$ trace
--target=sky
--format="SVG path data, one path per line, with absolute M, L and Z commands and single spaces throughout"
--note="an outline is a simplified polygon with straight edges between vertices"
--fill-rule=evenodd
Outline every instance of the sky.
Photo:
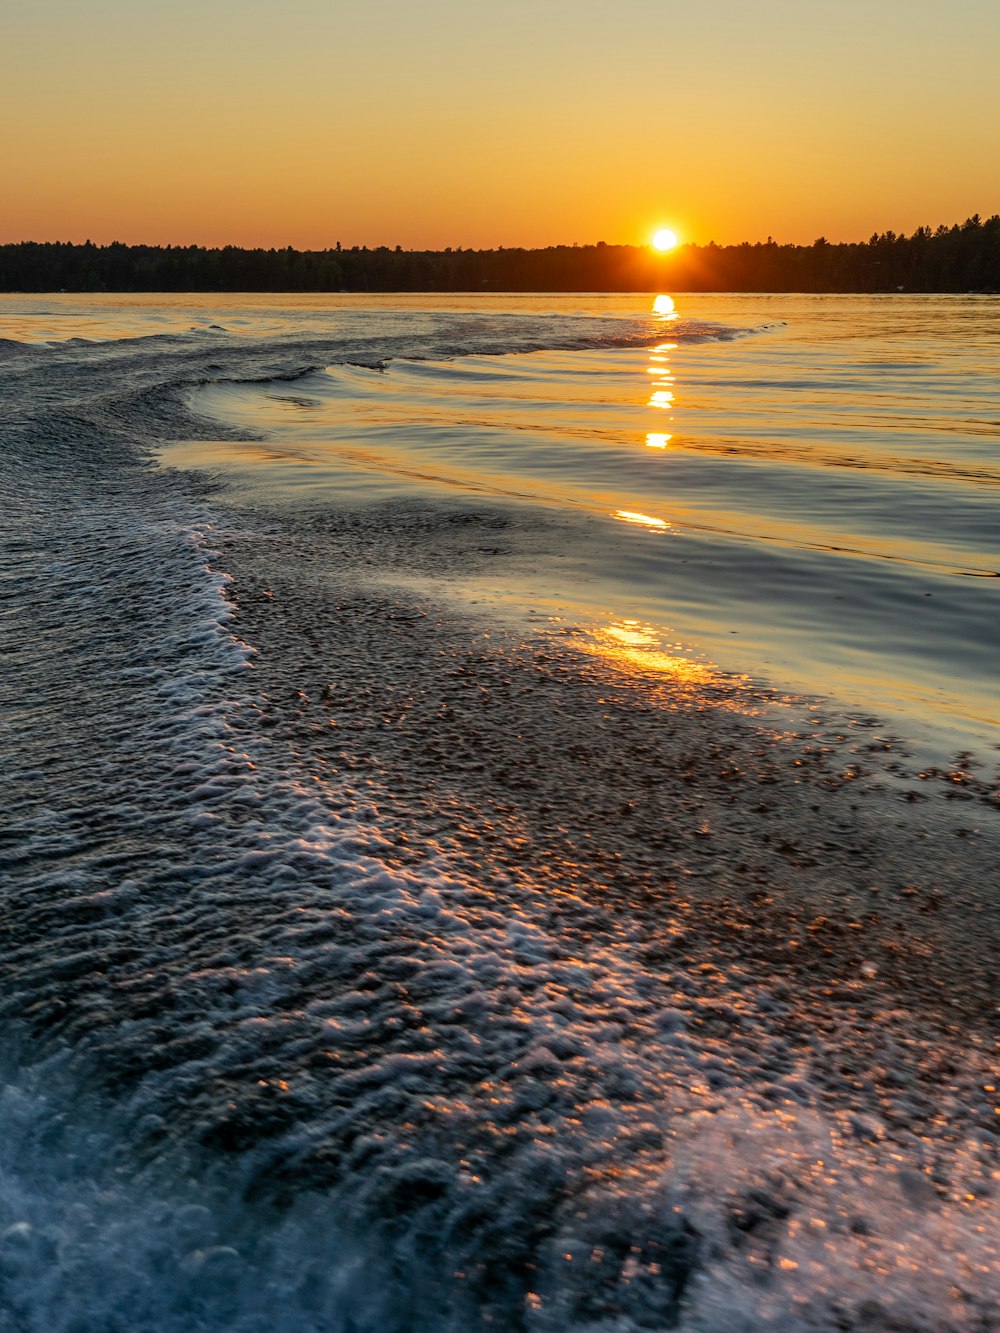
M 1000 211 L 1000 2 L 993 0 L 584 0 L 41 0 L 4 0 L 0 29 L 0 239 L 264 246 L 402 245 L 404 249 L 645 242 L 660 225 L 693 242 L 856 240 L 887 229 L 904 232 Z

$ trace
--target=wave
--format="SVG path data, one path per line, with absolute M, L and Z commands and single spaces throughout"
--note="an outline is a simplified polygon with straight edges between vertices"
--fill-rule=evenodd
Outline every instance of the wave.
M 665 332 L 673 341 L 694 343 L 733 340 L 770 331 L 781 325 L 771 322 L 740 327 L 691 318 L 665 320 L 661 317 L 623 318 L 567 314 L 521 314 L 501 311 L 467 316 L 459 321 L 443 312 L 438 315 L 432 356 L 514 352 L 534 350 L 642 346 Z M 215 323 L 163 329 L 139 328 L 115 335 L 91 332 L 57 337 L 0 338 L 0 348 L 63 351 L 139 346 L 183 347 L 192 342 L 222 342 L 228 339 L 252 345 L 260 334 L 252 328 L 228 327 Z M 296 344 L 311 346 L 325 343 L 331 363 L 337 359 L 336 350 L 349 324 L 339 311 L 330 311 L 329 332 L 317 330 L 290 317 L 275 318 L 275 327 L 268 335 L 269 345 L 286 345 L 293 354 Z M 382 334 L 391 341 L 392 314 L 405 318 L 405 312 L 383 311 Z M 419 344 L 415 343 L 409 354 L 417 359 L 421 354 Z M 451 337 L 449 344 L 437 340 Z
M 788 1044 L 789 985 L 746 975 L 774 946 L 762 941 L 731 958 L 698 927 L 693 948 L 676 892 L 623 913 L 566 863 L 551 875 L 529 855 L 470 872 L 452 841 L 465 832 L 459 811 L 437 832 L 406 820 L 359 773 L 301 761 L 330 732 L 309 671 L 291 669 L 291 712 L 280 675 L 263 685 L 235 631 L 246 618 L 201 535 L 166 523 L 145 529 L 102 510 L 67 534 L 74 556 L 47 566 L 49 593 L 34 606 L 38 652 L 16 663 L 37 685 L 21 721 L 22 754 L 6 829 L 5 1019 L 30 1070 L 7 1087 L 9 1210 L 0 1242 L 11 1304 L 48 1329 L 139 1308 L 157 1329 L 183 1328 L 196 1311 L 209 1327 L 351 1329 L 583 1328 L 613 1317 L 621 1328 L 725 1328 L 730 1320 L 860 1319 L 873 1302 L 899 1322 L 932 1315 L 940 1329 L 983 1307 L 952 1296 L 955 1265 L 993 1262 L 976 1197 L 987 1160 L 975 1134 L 950 1147 L 942 1192 L 912 1164 L 895 1120 L 915 1091 L 906 1075 L 891 1115 L 840 1105 L 828 1068 L 833 1032 L 816 1059 Z M 381 678 L 396 686 L 413 657 L 386 643 L 387 627 L 408 644 L 419 628 L 412 611 L 368 597 L 338 609 L 343 666 L 361 711 L 372 707 L 347 628 L 378 626 Z M 889 1078 L 935 1059 L 935 1040 L 877 1006 L 868 1035 Z M 591 726 L 569 727 L 588 693 L 568 680 L 554 719 L 570 765 L 549 756 L 554 782 L 563 783 Z M 467 688 L 526 689 L 511 664 L 464 663 L 448 693 L 453 714 Z M 475 734 L 453 715 L 440 742 L 466 784 L 476 773 Z M 730 719 L 715 738 L 752 763 L 757 731 Z M 982 1064 L 952 1057 L 951 1081 L 972 1095 Z M 57 609 L 75 639 L 53 662 L 48 633 Z M 329 703 L 349 729 L 352 706 L 338 686 Z M 870 1277 L 884 1267 L 908 1274 L 904 1287 Z M 516 818 L 495 833 L 514 845 Z M 276 603 L 299 613 L 283 585 Z M 879 992 L 869 968 L 861 995 Z
M 125 1328 L 307 1331 L 665 1329 L 718 1333 L 745 1327 L 986 1329 L 1000 1280 L 992 1199 L 987 1047 L 977 1048 L 984 993 L 932 888 L 956 856 L 951 828 L 921 840 L 919 880 L 877 786 L 844 774 L 845 751 L 810 718 L 799 737 L 754 713 L 767 699 L 724 679 L 686 694 L 605 668 L 569 635 L 503 636 L 371 582 L 371 565 L 391 550 L 412 569 L 461 565 L 483 540 L 504 540 L 503 519 L 473 506 L 445 515 L 405 506 L 319 516 L 288 529 L 271 510 L 209 504 L 186 479 L 144 465 L 150 441 L 210 427 L 184 416 L 178 388 L 207 373 L 261 375 L 308 360 L 314 346 L 256 343 L 217 364 L 143 345 L 123 359 L 80 347 L 56 374 L 47 363 L 0 390 L 9 430 L 1 475 L 9 517 L 0 541 L 8 760 L 3 817 L 2 989 L 8 1048 L 0 1112 L 0 1309 L 26 1329 Z M 409 336 L 339 347 L 343 357 L 395 357 Z M 955 1015 L 937 1008 L 943 977 Z M 967 773 L 961 790 L 987 798 Z

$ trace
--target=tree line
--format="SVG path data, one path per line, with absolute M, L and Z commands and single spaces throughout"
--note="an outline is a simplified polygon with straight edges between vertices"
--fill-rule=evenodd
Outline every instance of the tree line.
M 604 244 L 480 250 L 460 248 L 431 251 L 359 246 L 321 250 L 220 248 L 22 241 L 0 246 L 0 290 L 93 292 L 182 291 L 308 292 L 491 291 L 712 291 L 849 293 L 1000 291 L 1000 214 L 984 220 L 976 215 L 954 226 L 920 227 L 909 236 L 888 232 L 873 234 L 867 242 L 832 243 L 821 237 L 811 245 L 778 244 L 772 240 L 724 246 L 686 244 L 663 256 L 644 247 Z

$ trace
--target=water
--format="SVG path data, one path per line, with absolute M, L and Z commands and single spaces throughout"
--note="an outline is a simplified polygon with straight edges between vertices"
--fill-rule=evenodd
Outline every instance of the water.
M 997 718 L 990 677 L 996 639 L 996 414 L 989 397 L 997 308 L 988 298 L 679 298 L 589 297 L 82 298 L 0 297 L 2 580 L 4 1092 L 0 1096 L 0 1326 L 21 1329 L 756 1329 L 990 1329 L 1000 1292 L 996 1205 Z
M 442 361 L 396 361 L 376 371 L 337 365 L 284 385 L 208 384 L 190 399 L 192 409 L 266 441 L 266 447 L 189 448 L 170 457 L 252 475 L 271 497 L 283 492 L 297 504 L 413 495 L 437 504 L 462 493 L 533 504 L 560 525 L 553 558 L 513 572 L 504 566 L 467 582 L 466 595 L 545 607 L 580 624 L 617 625 L 641 621 L 645 637 L 708 656 L 722 668 L 838 699 L 954 749 L 1000 741 L 995 666 L 1000 651 L 999 466 L 994 370 L 1000 325 L 998 303 L 985 299 L 928 301 L 691 297 L 660 303 L 651 346 Z

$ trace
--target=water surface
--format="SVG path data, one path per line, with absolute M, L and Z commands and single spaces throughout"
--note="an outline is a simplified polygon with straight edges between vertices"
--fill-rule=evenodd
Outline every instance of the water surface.
M 487 1333 L 741 1333 L 753 1329 L 987 1333 L 1000 1303 L 996 1070 L 1000 855 L 990 664 L 996 630 L 994 302 L 973 299 L 733 298 L 536 297 L 81 297 L 0 297 L 0 740 L 0 1326 L 30 1333 Z
M 993 675 L 1000 645 L 1000 430 L 993 376 L 1000 326 L 999 303 L 989 298 L 683 297 L 589 297 L 593 315 L 649 315 L 649 345 L 327 367 L 286 384 L 209 384 L 190 396 L 191 409 L 235 427 L 254 442 L 175 449 L 170 460 L 240 472 L 269 496 L 305 506 L 411 497 L 441 505 L 473 493 L 499 505 L 532 506 L 551 535 L 548 553 L 468 579 L 458 591 L 482 604 L 533 605 L 588 627 L 639 621 L 652 640 L 786 688 L 837 698 L 846 709 L 871 712 L 943 749 L 997 745 L 1000 718 Z M 501 319 L 556 311 L 577 319 L 586 298 L 474 298 Z M 410 298 L 402 307 L 439 311 L 456 303 Z M 380 299 L 372 318 L 391 320 L 391 298 Z

